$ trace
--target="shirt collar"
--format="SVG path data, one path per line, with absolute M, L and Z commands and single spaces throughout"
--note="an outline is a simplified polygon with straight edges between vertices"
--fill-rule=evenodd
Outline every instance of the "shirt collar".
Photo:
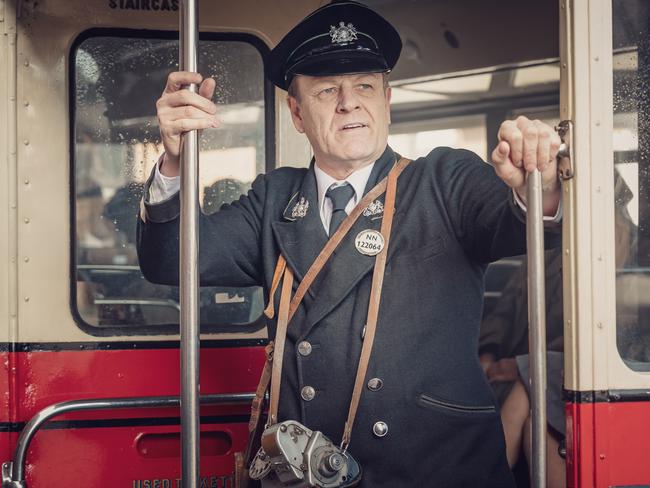
M 362 198 L 367 183 L 375 163 L 373 163 L 363 167 L 353 172 L 344 180 L 337 180 L 326 173 L 314 163 L 314 170 L 317 183 L 319 209 L 322 211 L 325 199 L 325 195 L 327 191 L 333 184 L 340 185 L 346 182 L 350 184 L 354 189 L 355 193 L 354 197 L 355 205 Z

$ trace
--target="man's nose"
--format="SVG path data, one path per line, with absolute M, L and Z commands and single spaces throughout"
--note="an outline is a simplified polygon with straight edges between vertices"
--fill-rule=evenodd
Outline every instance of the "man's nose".
M 339 92 L 339 99 L 337 109 L 338 112 L 344 113 L 352 111 L 356 109 L 360 106 L 358 97 L 353 88 L 354 87 L 342 87 Z

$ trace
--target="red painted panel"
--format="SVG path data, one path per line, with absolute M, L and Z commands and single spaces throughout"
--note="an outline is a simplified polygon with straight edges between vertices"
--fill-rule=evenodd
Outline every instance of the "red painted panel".
M 0 359 L 2 366 L 0 377 L 0 391 L 2 395 L 0 399 L 0 414 L 3 418 L 8 411 L 10 398 L 9 393 L 9 381 L 10 373 L 9 352 L 0 352 Z
M 13 448 L 15 445 L 15 440 L 16 434 L 11 432 L 0 432 L 0 464 L 13 458 Z
M 128 488 L 180 488 L 180 452 L 168 457 L 157 457 L 143 456 L 138 447 L 138 439 L 143 435 L 154 433 L 179 433 L 178 426 L 165 427 L 99 428 L 42 431 L 36 437 L 29 452 L 26 470 L 27 485 L 35 488 L 53 486 L 53 480 L 57 486 L 105 488 L 121 487 Z M 231 488 L 234 462 L 233 453 L 243 449 L 247 431 L 247 424 L 202 425 L 203 432 L 226 432 L 235 442 L 228 453 L 223 455 L 201 455 L 201 465 L 202 487 Z M 65 446 L 64 450 L 59 447 L 53 450 L 52 446 Z
M 173 395 L 178 395 L 180 383 L 179 368 L 180 354 L 178 349 L 53 351 L 3 354 L 5 369 L 0 385 L 3 394 L 0 422 L 26 422 L 41 409 L 51 404 L 73 399 Z M 180 472 L 178 446 L 179 425 L 146 427 L 96 426 L 91 422 L 91 427 L 45 429 L 38 432 L 28 452 L 26 474 L 29 487 L 52 486 L 52 480 L 62 480 L 69 486 L 153 488 L 176 487 Z M 233 423 L 217 424 L 202 423 L 202 431 L 214 433 L 203 440 L 202 473 L 205 477 L 202 486 L 223 487 L 233 471 L 233 453 L 243 449 L 247 436 L 247 418 L 250 406 L 202 406 L 202 416 L 228 416 Z M 237 348 L 206 348 L 201 350 L 201 393 L 255 392 L 264 360 L 264 347 L 241 347 Z M 70 414 L 53 420 L 108 420 L 128 418 L 149 418 L 175 421 L 179 416 L 179 408 L 112 410 Z M 11 460 L 18 433 L 0 433 L 0 461 Z M 11 381 L 15 381 L 17 395 L 11 399 L 9 394 Z M 8 408 L 10 401 L 14 402 L 14 409 Z M 16 364 L 12 372 L 9 361 Z
M 593 403 L 579 404 L 567 403 L 565 409 L 567 423 L 566 438 L 567 456 L 566 460 L 567 488 L 579 488 L 594 487 L 594 477 L 593 454 L 594 447 L 593 408 Z
M 596 476 L 599 486 L 648 484 L 650 480 L 650 462 L 648 461 L 650 452 L 650 402 L 616 402 L 612 403 L 595 403 L 596 457 Z
M 574 488 L 607 488 L 611 486 L 622 486 L 648 484 L 650 480 L 650 463 L 647 458 L 650 451 L 650 402 L 601 402 L 597 403 L 567 404 L 567 464 L 568 486 Z
M 151 349 L 153 350 L 75 351 L 12 353 L 16 361 L 18 393 L 18 411 L 14 420 L 9 418 L 8 409 L 0 409 L 0 422 L 29 420 L 36 412 L 49 405 L 71 399 L 171 395 L 178 395 L 180 382 L 179 369 L 180 353 L 178 349 Z M 201 393 L 220 393 L 251 392 L 255 391 L 264 360 L 263 347 L 243 347 L 239 348 L 206 348 L 201 350 Z M 115 412 L 111 417 L 131 417 L 139 414 L 131 412 Z

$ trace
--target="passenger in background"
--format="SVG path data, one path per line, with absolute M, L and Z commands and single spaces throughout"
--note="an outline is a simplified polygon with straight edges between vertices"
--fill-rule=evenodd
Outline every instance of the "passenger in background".
M 517 463 L 522 449 L 530 466 L 530 407 L 528 385 L 528 328 L 527 267 L 525 259 L 520 269 L 513 275 L 503 290 L 501 298 L 493 310 L 482 322 L 479 354 L 481 363 L 501 407 L 501 415 L 506 441 L 506 455 L 511 468 Z M 548 487 L 565 487 L 564 461 L 558 453 L 558 449 L 565 436 L 565 423 L 562 398 L 563 340 L 562 265 L 561 248 L 545 252 L 547 365 L 548 469 Z
M 520 270 L 513 275 L 504 288 L 500 300 L 489 314 L 485 316 L 481 325 L 479 356 L 481 364 L 501 407 L 501 415 L 506 441 L 506 455 L 511 468 L 517 463 L 522 448 L 530 467 L 531 462 L 530 431 L 531 427 L 529 387 L 527 268 L 525 258 Z M 547 434 L 548 488 L 566 487 L 565 463 L 559 452 L 566 434 L 566 425 L 562 395 L 564 365 L 562 260 L 561 248 L 545 252 L 545 280 L 547 367 Z M 630 217 L 627 208 L 633 194 L 617 172 L 615 178 L 615 188 L 616 266 L 617 270 L 637 261 L 634 253 L 637 228 Z M 619 305 L 618 343 L 623 357 L 631 346 L 621 347 L 623 343 L 621 336 L 626 336 L 625 331 L 639 328 L 632 324 L 620 323 L 621 310 Z M 650 354 L 650 344 L 646 341 L 636 345 L 634 359 L 641 360 Z M 625 279 L 617 278 L 617 291 L 619 295 L 625 289 Z

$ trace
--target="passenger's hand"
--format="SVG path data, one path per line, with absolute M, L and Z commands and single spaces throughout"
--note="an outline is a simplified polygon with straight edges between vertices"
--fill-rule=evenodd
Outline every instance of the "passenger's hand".
M 532 120 L 520 115 L 515 121 L 506 121 L 501 124 L 498 134 L 499 143 L 492 153 L 492 161 L 497 175 L 509 186 L 515 190 L 522 201 L 526 202 L 526 173 L 538 169 L 542 174 L 542 182 L 544 198 L 544 215 L 554 215 L 560 200 L 560 188 L 557 171 L 557 162 L 556 158 L 561 142 L 560 138 L 553 128 L 538 120 Z
M 504 358 L 495 362 L 488 367 L 486 371 L 486 375 L 489 382 L 498 382 L 513 381 L 519 377 L 518 367 L 515 358 Z
M 191 130 L 200 130 L 212 127 L 217 127 L 221 124 L 216 116 L 217 106 L 211 101 L 216 85 L 215 80 L 211 78 L 204 79 L 199 73 L 185 72 L 173 72 L 168 75 L 167 83 L 162 95 L 158 100 L 156 104 L 159 127 L 165 151 L 165 156 L 160 171 L 167 176 L 177 176 L 179 172 L 180 146 L 181 134 Z M 183 87 L 193 83 L 199 84 L 198 93 L 193 93 Z
M 483 371 L 486 375 L 488 370 L 496 361 L 494 354 L 490 353 L 482 353 L 479 357 L 479 362 Z

